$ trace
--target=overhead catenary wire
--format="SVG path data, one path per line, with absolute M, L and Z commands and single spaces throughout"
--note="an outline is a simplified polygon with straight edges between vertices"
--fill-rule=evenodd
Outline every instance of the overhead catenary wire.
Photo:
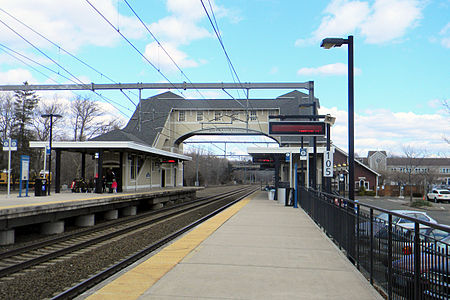
M 100 75 L 100 76 L 104 77 L 112 82 L 117 84 L 117 82 L 101 72 L 89 64 L 80 59 L 70 52 L 64 49 L 64 48 L 52 41 L 48 38 L 20 20 L 2 8 L 0 6 L 0 11 L 1 11 L 13 19 L 33 32 L 50 43 L 51 44 L 58 48 L 58 50 L 62 51 L 84 65 Z M 121 90 L 122 94 L 136 107 L 136 103 L 127 95 Z
M 1 19 L 0 22 L 27 43 L 40 53 L 70 75 L 72 77 L 76 80 L 78 81 L 78 83 L 73 80 L 69 79 L 71 81 L 80 86 L 87 88 L 90 87 L 85 83 L 84 83 L 78 78 L 56 61 L 32 43 L 22 35 L 15 30 L 3 21 Z M 111 100 L 106 97 L 95 91 L 91 91 L 96 94 L 104 100 L 114 106 L 111 102 L 113 100 Z M 57 72 L 55 72 L 59 75 L 61 73 Z
M 244 87 L 243 87 L 238 75 L 225 48 L 223 41 L 220 34 L 218 30 L 214 24 L 205 5 L 204 4 L 203 0 L 200 0 L 201 3 L 207 16 L 214 31 L 217 37 L 223 51 L 229 64 L 230 64 L 232 71 L 232 75 L 236 76 L 236 78 L 244 91 L 245 91 Z M 211 8 L 212 10 L 212 5 Z
M 163 74 L 161 70 L 154 65 L 133 43 L 123 34 L 121 33 L 119 29 L 115 26 L 88 0 L 85 0 L 91 7 L 93 9 L 101 16 L 103 20 L 109 24 L 130 46 L 149 64 L 170 84 L 177 90 L 185 97 L 182 91 L 175 86 L 169 79 L 166 75 Z M 142 103 L 140 103 L 138 108 L 141 108 Z M 181 123 L 181 124 L 187 128 L 188 128 L 185 124 Z M 190 100 L 189 103 L 191 103 Z
M 226 50 L 221 36 L 218 29 L 218 26 L 215 26 L 204 3 L 203 0 L 200 0 L 200 1 L 209 20 L 212 27 L 221 46 L 228 62 L 230 65 L 235 76 L 238 81 L 239 84 L 244 91 L 244 92 L 247 96 L 247 104 L 249 104 L 248 99 L 248 90 L 244 88 L 234 67 L 228 54 Z M 262 132 L 263 130 L 258 118 L 256 118 L 259 127 Z M 216 21 L 211 3 L 209 2 L 210 7 L 215 21 Z M 252 108 L 253 110 L 253 108 L 250 102 L 251 109 Z M 247 119 L 249 118 L 248 115 L 248 111 L 247 114 Z M 214 23 L 217 25 L 217 22 Z
M 78 78 L 60 64 L 44 52 L 38 47 L 32 43 L 22 35 L 15 30 L 3 21 L 1 19 L 0 22 L 23 40 L 37 51 L 43 55 L 71 76 L 77 81 L 79 85 L 86 87 L 88 87 L 88 85 L 84 83 Z
M 32 62 L 51 72 L 68 80 L 75 83 L 75 84 L 79 84 L 75 82 L 70 78 L 44 65 L 18 52 L 2 44 L 0 44 L 0 46 L 15 54 Z M 132 112 L 130 109 L 112 100 L 107 98 L 100 94 L 94 91 L 93 92 L 99 96 L 114 107 L 115 108 L 123 115 L 127 117 L 129 117 L 128 116 L 114 105 L 115 104 L 122 107 L 123 108 Z M 11 56 L 17 60 L 20 61 L 26 65 L 31 67 L 34 70 L 48 78 L 54 82 L 59 84 L 59 82 L 28 64 L 19 58 L 4 50 L 4 52 Z
M 135 45 L 123 34 L 121 33 L 119 29 L 115 26 L 88 0 L 84 0 L 108 23 L 134 50 L 139 53 L 139 55 L 157 71 L 167 82 L 173 85 L 176 90 L 177 90 L 184 96 L 183 92 L 175 87 L 168 77 L 162 73 L 160 69 L 155 66 Z
M 151 31 L 136 12 L 131 6 L 127 0 L 123 0 L 143 26 L 146 30 L 152 37 L 157 43 L 168 57 L 171 61 L 185 78 L 187 79 L 189 83 L 193 84 L 186 74 L 185 73 L 172 57 L 157 38 Z M 206 100 L 206 99 L 200 91 L 196 88 L 195 90 L 197 91 L 202 98 Z

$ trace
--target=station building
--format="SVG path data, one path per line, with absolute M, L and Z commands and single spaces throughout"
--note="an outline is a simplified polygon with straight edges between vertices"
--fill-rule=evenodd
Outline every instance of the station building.
M 101 178 L 112 171 L 118 179 L 118 189 L 126 191 L 158 187 L 183 186 L 183 162 L 192 159 L 183 154 L 183 141 L 193 136 L 204 135 L 264 135 L 279 143 L 279 148 L 267 148 L 249 149 L 249 153 L 255 157 L 271 157 L 278 162 L 276 171 L 282 182 L 287 181 L 292 188 L 294 184 L 294 174 L 292 163 L 302 165 L 297 154 L 301 147 L 308 149 L 309 156 L 304 165 L 299 171 L 303 184 L 309 187 L 314 168 L 317 178 L 316 183 L 319 188 L 322 184 L 322 167 L 326 141 L 325 137 L 321 136 L 316 137 L 306 136 L 301 139 L 297 136 L 269 135 L 269 126 L 271 119 L 279 119 L 288 118 L 293 121 L 306 121 L 317 120 L 320 103 L 318 98 L 295 90 L 272 99 L 186 99 L 171 92 L 167 92 L 140 100 L 139 104 L 126 126 L 122 129 L 111 131 L 84 142 L 53 142 L 52 148 L 56 153 L 56 176 L 54 180 L 57 192 L 60 186 L 58 171 L 61 167 L 61 151 L 80 152 L 82 164 L 80 177 L 86 178 L 84 163 L 87 156 L 93 156 L 96 160 L 95 176 Z M 376 172 L 357 163 L 355 184 L 370 190 L 376 186 Z M 336 170 L 341 172 L 344 179 L 346 155 L 340 157 L 341 150 L 332 147 L 335 154 Z M 30 147 L 43 148 L 47 142 L 31 142 Z M 292 158 L 289 162 L 283 158 L 289 153 Z M 315 160 L 317 166 L 312 165 Z M 357 171 L 360 165 L 361 172 Z

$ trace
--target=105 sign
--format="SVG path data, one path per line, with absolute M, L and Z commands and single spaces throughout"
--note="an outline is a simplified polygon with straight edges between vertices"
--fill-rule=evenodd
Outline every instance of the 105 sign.
M 324 154 L 324 159 L 323 163 L 324 163 L 323 167 L 324 173 L 323 177 L 333 177 L 333 155 L 332 151 L 325 151 Z

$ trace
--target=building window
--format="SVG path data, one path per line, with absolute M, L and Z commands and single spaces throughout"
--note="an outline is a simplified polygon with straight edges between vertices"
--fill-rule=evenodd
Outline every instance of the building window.
M 136 179 L 136 157 L 134 156 L 129 156 L 130 168 L 130 179 Z
M 215 116 L 214 120 L 216 121 L 220 121 L 222 117 L 222 112 L 217 111 L 215 112 Z
M 197 121 L 203 121 L 203 112 L 201 111 L 197 111 Z
M 182 122 L 185 121 L 185 111 L 179 111 L 179 116 L 178 121 Z
M 256 121 L 257 119 L 257 112 L 255 111 L 251 111 L 250 114 L 250 120 L 252 121 Z

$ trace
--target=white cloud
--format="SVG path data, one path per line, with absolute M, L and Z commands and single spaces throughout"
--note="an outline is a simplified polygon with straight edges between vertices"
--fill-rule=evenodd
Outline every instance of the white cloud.
M 26 81 L 28 81 L 28 83 L 34 83 L 36 82 L 32 75 L 30 71 L 23 69 L 12 69 L 5 72 L 0 72 L 0 81 L 1 83 L 6 85 L 11 84 L 13 85 L 18 84 L 22 84 Z
M 404 36 L 406 31 L 407 30 L 415 26 L 421 17 L 421 9 L 418 1 L 404 0 L 377 0 L 373 6 L 373 12 L 371 16 L 360 25 L 361 32 L 366 38 L 366 42 L 375 44 L 387 42 Z
M 189 44 L 191 41 L 208 37 L 213 37 L 205 28 L 200 27 L 192 20 L 187 20 L 182 18 L 178 18 L 174 16 L 170 16 L 162 19 L 155 23 L 153 23 L 150 27 L 152 31 L 156 35 L 158 39 L 162 38 L 174 44 Z
M 155 42 L 154 42 L 147 45 L 144 54 L 148 59 L 154 63 L 157 68 L 162 70 L 162 72 L 177 71 L 176 65 L 171 61 L 170 57 L 174 60 L 180 68 L 196 67 L 201 63 L 194 60 L 188 58 L 187 54 L 176 48 L 176 46 L 170 43 L 164 43 L 163 47 L 171 56 L 167 56 L 163 49 Z
M 443 27 L 439 33 L 442 37 L 441 38 L 441 44 L 446 48 L 450 48 L 450 22 Z
M 114 46 L 121 38 L 100 16 L 97 12 L 84 1 L 72 0 L 60 1 L 56 6 L 53 1 L 45 0 L 35 0 L 31 2 L 24 0 L 17 0 L 13 1 L 5 0 L 0 0 L 0 7 L 29 26 L 35 29 L 39 32 L 64 48 L 72 51 L 84 46 L 90 45 L 101 46 Z M 123 33 L 130 38 L 134 39 L 142 37 L 145 34 L 144 29 L 137 19 L 123 15 L 117 12 L 116 1 L 110 0 L 91 0 L 91 3 Z M 50 44 L 2 12 L 1 11 L 2 20 L 37 46 L 41 48 L 55 47 Z M 22 48 L 29 48 L 30 46 L 4 26 L 2 24 L 0 32 L 0 39 L 10 45 Z
M 355 152 L 363 156 L 370 150 L 385 150 L 392 153 L 402 154 L 402 145 L 411 144 L 432 154 L 450 154 L 448 144 L 442 139 L 449 125 L 448 119 L 445 115 L 437 114 L 416 114 L 412 112 L 400 112 L 396 113 L 386 109 L 368 111 L 355 115 Z M 320 112 L 326 114 L 328 113 L 336 117 L 336 122 L 331 131 L 332 141 L 339 147 L 347 151 L 348 143 L 347 137 L 348 135 L 348 117 L 346 111 L 339 110 L 335 107 L 331 108 L 321 107 Z
M 167 0 L 167 8 L 171 15 L 163 18 L 158 21 L 151 24 L 150 28 L 166 50 L 174 60 L 180 67 L 196 67 L 206 61 L 190 59 L 188 54 L 180 50 L 181 45 L 187 45 L 196 40 L 215 37 L 215 35 L 200 24 L 207 16 L 200 1 L 196 0 Z M 161 67 L 167 70 L 176 70 L 176 67 L 162 49 L 158 50 L 159 47 L 154 41 L 146 46 L 146 57 L 153 57 L 159 54 L 158 60 Z M 214 1 L 210 1 L 216 18 L 227 17 L 235 21 L 230 11 L 221 6 L 216 5 Z M 205 4 L 208 11 L 210 12 L 209 2 Z
M 384 43 L 401 38 L 405 35 L 407 30 L 416 26 L 418 21 L 422 16 L 421 12 L 423 8 L 418 0 L 375 0 L 371 6 L 368 1 L 333 0 L 327 7 L 324 12 L 324 16 L 318 28 L 313 32 L 311 37 L 306 39 L 296 39 L 295 46 L 302 46 L 317 43 L 327 37 L 340 37 L 352 34 L 354 35 L 358 33 L 365 37 L 366 42 L 375 44 Z
M 322 66 L 315 68 L 302 68 L 297 71 L 298 76 L 299 75 L 305 75 L 309 76 L 314 75 L 347 75 L 348 67 L 346 64 L 342 63 L 337 63 L 333 64 L 330 64 Z M 356 75 L 361 74 L 361 70 L 355 67 L 354 72 Z
M 320 39 L 330 36 L 342 36 L 355 31 L 367 18 L 370 13 L 369 3 L 365 2 L 341 0 L 333 0 L 328 6 L 325 11 L 327 15 L 322 20 L 322 22 L 317 30 L 312 34 Z

